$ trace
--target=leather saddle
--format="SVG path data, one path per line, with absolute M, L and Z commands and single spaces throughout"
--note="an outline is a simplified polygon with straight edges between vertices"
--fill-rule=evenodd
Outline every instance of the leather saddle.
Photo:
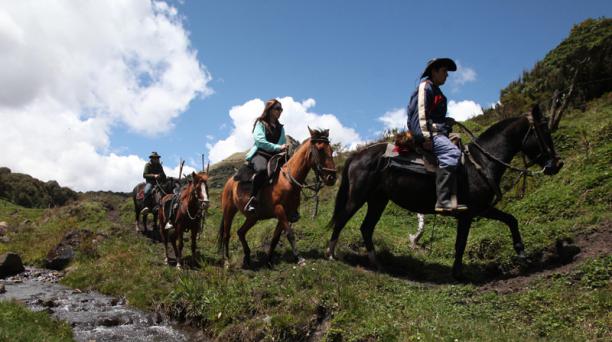
M 438 163 L 437 159 L 431 150 L 427 150 L 422 147 L 416 145 L 413 140 L 411 132 L 400 132 L 396 136 L 393 143 L 388 144 L 385 152 L 382 157 L 388 159 L 388 163 L 384 166 L 397 170 L 413 172 L 423 174 L 431 174 L 436 172 L 438 168 Z M 452 142 L 463 152 L 463 146 L 459 133 L 451 133 L 449 137 Z
M 282 152 L 271 156 L 267 164 L 267 170 L 268 182 L 271 184 L 277 178 L 280 173 L 281 167 L 285 164 L 286 160 L 286 153 Z M 250 163 L 246 161 L 236 172 L 233 177 L 235 181 L 242 183 L 252 183 L 253 177 L 255 172 Z

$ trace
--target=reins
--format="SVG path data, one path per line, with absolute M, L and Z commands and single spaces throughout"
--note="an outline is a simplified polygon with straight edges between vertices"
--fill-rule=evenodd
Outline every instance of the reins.
M 319 203 L 319 192 L 323 186 L 320 175 L 322 171 L 335 171 L 337 170 L 322 167 L 318 152 L 312 143 L 313 142 L 324 142 L 329 143 L 328 139 L 319 138 L 321 139 L 310 139 L 311 144 L 309 152 L 313 157 L 315 164 L 313 168 L 315 175 L 315 181 L 313 184 L 301 183 L 292 176 L 288 160 L 287 154 L 285 154 L 285 164 L 287 167 L 287 171 L 282 171 L 284 175 L 291 183 L 299 188 L 300 192 L 306 200 L 315 199 L 315 207 L 313 213 L 313 217 L 317 216 Z M 308 195 L 305 190 L 312 191 L 312 195 Z

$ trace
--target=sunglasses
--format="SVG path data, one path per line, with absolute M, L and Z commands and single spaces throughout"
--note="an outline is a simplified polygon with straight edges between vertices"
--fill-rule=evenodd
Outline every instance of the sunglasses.
M 276 110 L 278 110 L 282 112 L 283 110 L 283 108 L 279 106 L 276 106 L 271 109 Z

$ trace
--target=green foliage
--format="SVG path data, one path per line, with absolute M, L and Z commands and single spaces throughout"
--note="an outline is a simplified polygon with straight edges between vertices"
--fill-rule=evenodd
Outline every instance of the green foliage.
M 44 208 L 65 205 L 68 201 L 77 199 L 77 193 L 66 187 L 60 187 L 56 181 L 43 182 L 28 175 L 17 173 L 11 173 L 11 170 L 5 167 L 0 167 L 0 197 L 4 198 L 12 202 L 28 208 Z
M 570 107 L 583 108 L 589 100 L 595 99 L 612 90 L 612 19 L 606 18 L 597 19 L 588 19 L 573 27 L 569 36 L 550 52 L 529 71 L 525 71 L 519 79 L 512 82 L 500 92 L 500 101 L 502 105 L 491 109 L 485 110 L 483 115 L 474 120 L 486 126 L 501 119 L 527 112 L 534 103 L 540 104 L 545 111 L 550 107 L 553 94 L 556 90 L 567 94 L 576 73 L 575 88 L 570 100 Z
M 73 341 L 72 332 L 69 325 L 63 322 L 60 322 L 49 317 L 47 313 L 43 312 L 34 312 L 30 311 L 21 304 L 10 301 L 0 301 L 0 341 L 28 342 L 31 341 L 46 341 L 50 342 L 61 341 Z

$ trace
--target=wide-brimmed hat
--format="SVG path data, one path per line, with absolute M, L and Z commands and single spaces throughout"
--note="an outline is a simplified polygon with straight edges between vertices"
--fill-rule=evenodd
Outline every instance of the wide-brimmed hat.
M 432 68 L 442 66 L 446 66 L 448 71 L 452 71 L 453 72 L 457 70 L 457 68 L 456 64 L 452 59 L 448 58 L 435 58 L 428 61 L 426 67 L 421 76 L 421 78 L 428 77 Z
M 158 153 L 154 151 L 154 153 L 153 151 L 149 157 L 150 158 L 161 158 L 161 157 Z

